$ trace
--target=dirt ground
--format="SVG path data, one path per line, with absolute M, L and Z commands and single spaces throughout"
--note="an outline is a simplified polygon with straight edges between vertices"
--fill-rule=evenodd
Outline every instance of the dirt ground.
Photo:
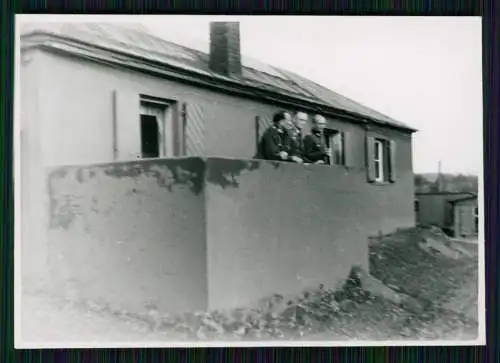
M 474 340 L 478 333 L 477 315 L 478 277 L 477 245 L 452 241 L 437 231 L 414 229 L 399 232 L 373 241 L 370 250 L 370 274 L 398 294 L 409 297 L 419 309 L 401 306 L 382 297 L 367 293 L 360 287 L 346 285 L 343 292 L 335 291 L 313 290 L 295 301 L 290 301 L 278 310 L 275 305 L 248 311 L 236 310 L 232 313 L 202 312 L 174 319 L 125 316 L 87 305 L 72 303 L 41 294 L 25 294 L 22 299 L 22 340 L 26 344 L 60 343 L 65 345 L 73 343 L 138 342 L 193 340 L 338 340 L 433 340 L 437 339 L 454 340 Z

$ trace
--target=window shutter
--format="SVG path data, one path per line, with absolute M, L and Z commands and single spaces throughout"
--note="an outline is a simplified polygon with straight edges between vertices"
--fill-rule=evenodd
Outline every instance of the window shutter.
M 114 91 L 112 96 L 113 102 L 113 153 L 116 160 L 124 161 L 125 160 L 133 160 L 141 157 L 140 110 L 140 95 L 133 92 L 123 91 Z
M 113 157 L 113 161 L 117 161 L 118 159 L 118 147 L 117 130 L 118 122 L 117 115 L 118 117 L 117 111 L 118 107 L 117 102 L 117 91 L 113 89 L 112 96 L 112 143 Z
M 272 119 L 260 116 L 259 117 L 259 132 L 258 136 L 259 140 L 261 139 L 265 132 L 272 124 Z
M 255 130 L 256 152 L 255 154 L 257 158 L 260 157 L 260 118 L 261 117 L 257 116 L 255 118 Z
M 182 127 L 183 154 L 187 156 L 200 156 L 204 155 L 204 136 L 205 124 L 203 108 L 199 105 L 195 103 L 184 103 L 182 107 L 183 118 Z
M 173 156 L 180 157 L 178 156 L 183 156 L 183 135 L 184 113 L 184 104 L 174 103 L 171 107 L 172 116 L 173 148 L 172 153 L 173 151 Z
M 260 143 L 264 134 L 269 127 L 271 126 L 272 122 L 270 119 L 262 116 L 256 116 L 255 119 L 255 124 L 256 146 L 256 152 L 254 156 L 254 158 L 259 159 L 263 158 L 262 154 L 261 153 L 261 147 Z
M 186 125 L 187 121 L 186 116 L 187 107 L 186 103 L 182 103 L 180 111 L 180 116 L 179 121 L 177 124 L 177 139 L 176 146 L 177 144 L 176 156 L 186 156 Z
M 353 166 L 352 157 L 351 141 L 350 138 L 351 134 L 350 133 L 346 131 L 342 131 L 341 134 L 341 141 L 342 159 L 343 165 L 348 166 L 346 167 Z
M 366 139 L 366 154 L 365 156 L 366 160 L 367 176 L 368 182 L 372 183 L 373 182 L 375 181 L 375 163 L 374 159 L 375 147 L 375 138 L 371 136 L 367 136 Z
M 396 180 L 396 142 L 392 140 L 389 143 L 389 181 L 394 183 Z

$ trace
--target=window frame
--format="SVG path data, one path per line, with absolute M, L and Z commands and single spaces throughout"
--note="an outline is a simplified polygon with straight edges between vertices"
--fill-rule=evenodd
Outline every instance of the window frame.
M 369 183 L 383 185 L 396 183 L 397 176 L 396 150 L 397 144 L 395 140 L 375 132 L 367 132 L 365 138 L 366 142 L 365 163 L 367 170 L 367 179 Z
M 335 129 L 331 128 L 325 128 L 323 132 L 324 139 L 325 143 L 326 143 L 328 139 L 328 143 L 324 146 L 328 146 L 327 149 L 330 149 L 332 153 L 331 157 L 329 157 L 329 166 L 346 166 L 345 157 L 345 142 L 344 137 L 345 139 L 344 133 L 340 130 Z M 338 154 L 335 153 L 336 149 L 334 147 L 335 145 L 339 145 Z M 337 163 L 337 154 L 339 159 Z
M 375 172 L 374 180 L 378 183 L 382 183 L 387 181 L 387 176 L 385 172 L 386 169 L 384 164 L 386 155 L 386 140 L 378 138 L 374 138 L 374 153 L 373 157 Z M 379 147 L 380 153 L 377 160 L 377 151 Z M 377 175 L 378 172 L 378 177 Z
M 156 120 L 158 128 L 158 147 L 159 153 L 158 158 L 163 158 L 174 157 L 175 149 L 174 145 L 175 141 L 175 135 L 173 115 L 174 115 L 173 111 L 174 102 L 141 95 L 140 99 L 139 116 L 139 123 L 143 115 L 154 116 Z M 141 147 L 141 157 L 143 157 L 143 151 Z

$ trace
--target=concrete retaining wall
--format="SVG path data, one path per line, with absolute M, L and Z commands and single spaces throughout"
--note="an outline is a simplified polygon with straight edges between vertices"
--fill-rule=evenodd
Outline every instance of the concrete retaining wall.
M 184 159 L 180 160 L 163 160 L 97 165 L 86 167 L 61 167 L 51 172 L 48 182 L 50 201 L 50 212 L 48 237 L 49 263 L 53 287 L 63 289 L 79 298 L 107 304 L 115 308 L 136 312 L 144 312 L 148 307 L 163 310 L 204 309 L 207 304 L 205 226 L 203 180 L 204 163 L 199 159 Z
M 353 265 L 368 267 L 368 237 L 400 227 L 409 227 L 414 224 L 412 193 L 406 198 L 398 197 L 405 184 L 377 186 L 367 183 L 364 170 L 335 167 L 215 158 L 180 158 L 66 167 L 59 167 L 50 171 L 47 180 L 44 234 L 38 244 L 23 240 L 23 245 L 35 247 L 47 254 L 40 264 L 45 264 L 50 288 L 60 294 L 72 294 L 74 298 L 89 300 L 138 313 L 154 308 L 165 311 L 246 306 L 271 293 L 292 294 L 312 285 L 334 286 L 346 278 Z M 31 267 L 27 264 L 22 272 L 27 276 Z
M 375 186 L 367 183 L 365 171 L 361 170 L 313 165 L 303 166 L 295 164 L 252 161 L 244 165 L 241 161 L 211 158 L 207 162 L 207 223 L 209 302 L 211 306 L 225 307 L 250 304 L 258 297 L 274 293 L 293 294 L 304 288 L 321 284 L 331 288 L 344 281 L 353 266 L 357 265 L 368 269 L 368 237 L 383 232 L 390 232 L 399 227 L 409 227 L 415 225 L 410 194 L 407 202 L 391 198 L 391 193 L 397 192 L 397 185 Z

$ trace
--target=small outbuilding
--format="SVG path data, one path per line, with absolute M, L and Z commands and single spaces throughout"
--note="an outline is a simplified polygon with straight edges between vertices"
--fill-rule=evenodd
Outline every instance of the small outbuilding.
M 422 225 L 430 225 L 438 227 L 444 230 L 447 234 L 457 237 L 464 237 L 473 236 L 478 234 L 478 213 L 477 194 L 465 192 L 429 192 L 427 193 L 416 193 L 415 200 L 415 211 L 417 224 Z
M 469 237 L 478 235 L 478 200 L 477 195 L 472 195 L 451 201 L 453 213 L 453 228 L 454 236 L 461 237 Z

